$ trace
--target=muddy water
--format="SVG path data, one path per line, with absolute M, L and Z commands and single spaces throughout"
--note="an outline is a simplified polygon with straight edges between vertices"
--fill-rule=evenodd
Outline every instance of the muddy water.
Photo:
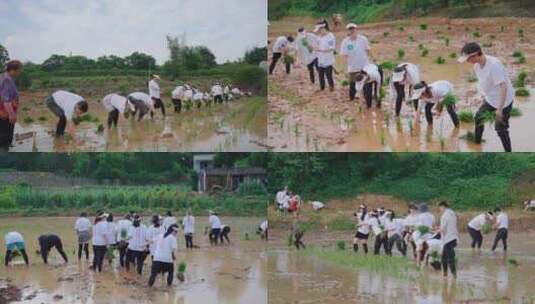
M 532 303 L 535 299 L 535 292 L 532 287 L 535 280 L 533 276 L 535 257 L 533 253 L 535 246 L 532 234 L 523 233 L 510 235 L 510 256 L 514 256 L 521 265 L 517 267 L 509 266 L 501 254 L 493 254 L 486 250 L 480 256 L 473 254 L 468 247 L 468 235 L 462 235 L 461 245 L 457 250 L 459 269 L 457 282 L 443 280 L 441 274 L 428 269 L 423 270 L 415 280 L 400 279 L 383 273 L 370 272 L 365 270 L 353 270 L 338 266 L 287 248 L 281 243 L 277 246 L 270 246 L 268 257 L 268 293 L 269 303 L 437 303 Z M 486 240 L 483 248 L 489 248 L 491 240 Z
M 267 288 L 265 243 L 257 239 L 254 230 L 261 220 L 254 218 L 222 218 L 223 223 L 232 227 L 230 238 L 233 245 L 222 247 L 211 248 L 202 232 L 206 223 L 205 219 L 198 217 L 194 243 L 202 248 L 189 252 L 185 252 L 183 237 L 178 238 L 179 249 L 176 261 L 185 261 L 187 265 L 185 282 L 180 284 L 176 278 L 172 288 L 166 288 L 163 278 L 157 279 L 154 290 L 146 287 L 150 270 L 149 257 L 145 264 L 143 277 L 121 271 L 116 258 L 112 267 L 106 262 L 102 273 L 95 273 L 87 269 L 90 264 L 83 259 L 80 264 L 75 256 L 76 238 L 73 233 L 74 218 L 21 218 L 9 219 L 5 218 L 0 221 L 0 235 L 4 236 L 7 231 L 15 229 L 22 233 L 26 240 L 31 266 L 27 269 L 18 258 L 15 266 L 6 269 L 3 265 L 3 256 L 5 249 L 3 239 L 0 248 L 2 255 L 2 264 L 0 268 L 0 278 L 10 278 L 13 284 L 22 289 L 24 303 L 209 303 L 267 303 Z M 65 248 L 70 260 L 68 265 L 63 265 L 60 255 L 52 251 L 50 265 L 46 267 L 34 252 L 38 246 L 36 239 L 40 233 L 57 233 L 62 237 Z M 246 241 L 243 235 L 247 232 L 252 236 L 252 240 Z M 52 299 L 57 295 L 64 297 L 60 302 Z
M 30 105 L 37 99 L 24 96 L 28 108 L 35 107 L 22 115 L 33 117 L 35 123 L 24 123 L 21 118 L 15 129 L 16 134 L 33 134 L 15 141 L 11 151 L 18 152 L 107 151 L 117 152 L 130 151 L 157 151 L 161 152 L 184 151 L 223 151 L 227 152 L 242 151 L 265 151 L 266 125 L 266 106 L 255 107 L 251 98 L 246 98 L 223 105 L 216 105 L 209 108 L 194 109 L 180 114 L 172 113 L 173 109 L 168 106 L 168 116 L 164 119 L 158 111 L 153 121 L 146 117 L 140 123 L 120 116 L 118 128 L 98 133 L 98 124 L 106 125 L 107 115 L 102 106 L 95 102 L 90 103 L 91 114 L 99 119 L 99 123 L 81 123 L 77 131 L 77 137 L 81 142 L 58 140 L 52 136 L 57 120 L 41 105 L 36 104 Z M 43 114 L 47 121 L 37 120 Z
M 446 111 L 439 115 L 435 112 L 434 125 L 429 127 L 422 112 L 419 118 L 414 117 L 412 108 L 404 103 L 400 119 L 394 117 L 394 104 L 388 86 L 384 87 L 386 94 L 382 108 L 369 110 L 364 106 L 362 98 L 355 102 L 348 102 L 348 88 L 341 85 L 347 78 L 341 56 L 337 56 L 336 92 L 318 92 L 319 86 L 309 83 L 306 69 L 300 64 L 295 65 L 291 75 L 284 75 L 282 64 L 278 66 L 274 75 L 270 76 L 268 137 L 268 143 L 276 151 L 483 151 L 503 151 L 493 125 L 488 125 L 483 137 L 485 141 L 482 145 L 476 145 L 460 138 L 475 127 L 473 123 L 462 123 L 460 129 L 455 129 Z M 456 111 L 469 110 L 477 112 L 480 101 L 476 83 L 467 81 L 473 73 L 470 65 L 458 63 L 448 56 L 452 53 L 457 53 L 465 42 L 474 40 L 473 33 L 477 31 L 483 36 L 477 41 L 493 44 L 484 48 L 487 53 L 500 57 L 507 65 L 512 79 L 522 70 L 527 71 L 530 79 L 535 79 L 535 49 L 530 42 L 535 41 L 535 19 L 521 19 L 496 18 L 464 20 L 427 19 L 363 25 L 362 30 L 372 44 L 373 56 L 378 63 L 387 60 L 395 62 L 406 61 L 418 64 L 424 78 L 428 83 L 443 79 L 452 82 L 459 100 Z M 516 98 L 515 105 L 523 114 L 519 117 L 510 118 L 513 151 L 531 151 L 535 149 L 535 142 L 529 138 L 535 115 L 535 93 L 532 80 L 528 80 L 527 87 L 532 93 L 529 98 Z M 294 29 L 303 26 L 311 27 L 314 21 L 309 18 L 288 18 L 274 22 L 270 28 L 270 40 L 274 41 L 278 35 L 293 33 Z M 511 53 L 516 49 L 523 50 L 527 59 L 527 64 L 515 64 Z M 418 44 L 423 44 L 429 51 L 428 57 L 421 57 Z M 446 64 L 440 65 L 434 62 L 439 55 L 446 59 Z M 518 38 L 517 29 L 523 27 L 525 32 L 525 38 Z M 405 49 L 404 59 L 396 58 L 398 49 Z M 340 31 L 337 35 L 338 48 L 345 34 Z M 422 22 L 429 25 L 428 31 L 421 31 L 419 26 Z M 451 41 L 447 47 L 442 37 L 448 37 Z M 385 78 L 389 77 L 392 72 L 386 71 Z M 405 30 L 399 31 L 401 25 Z M 411 35 L 414 41 L 408 40 Z M 502 24 L 505 30 L 501 32 Z M 491 40 L 490 35 L 496 36 Z

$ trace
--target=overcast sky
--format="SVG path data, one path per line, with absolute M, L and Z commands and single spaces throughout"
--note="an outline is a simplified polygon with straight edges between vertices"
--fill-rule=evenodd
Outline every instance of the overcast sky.
M 0 0 L 0 43 L 8 49 L 11 58 L 40 63 L 52 54 L 75 55 L 82 55 L 92 58 L 111 54 L 125 56 L 137 51 L 151 54 L 161 64 L 168 59 L 165 35 L 179 36 L 185 33 L 187 45 L 204 45 L 209 47 L 216 56 L 219 63 L 241 58 L 247 49 L 257 46 L 265 46 L 267 39 L 267 0 L 82 0 Z

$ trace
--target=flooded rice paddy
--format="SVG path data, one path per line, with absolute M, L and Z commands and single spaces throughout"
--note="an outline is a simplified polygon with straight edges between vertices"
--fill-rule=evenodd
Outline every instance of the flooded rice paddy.
M 207 220 L 198 216 L 194 241 L 201 248 L 186 252 L 182 233 L 178 239 L 179 249 L 176 262 L 184 261 L 187 265 L 184 283 L 179 283 L 176 277 L 172 287 L 166 288 L 164 280 L 160 275 L 152 290 L 147 287 L 148 275 L 150 271 L 150 257 L 146 260 L 142 277 L 126 272 L 119 268 L 117 257 L 111 267 L 106 261 L 102 273 L 96 273 L 88 269 L 90 263 L 83 258 L 81 264 L 75 255 L 76 239 L 73 229 L 75 218 L 1 218 L 0 223 L 0 234 L 3 240 L 0 246 L 2 263 L 0 267 L 0 291 L 7 281 L 21 291 L 21 301 L 16 303 L 80 303 L 89 304 L 96 303 L 206 303 L 267 303 L 267 293 L 266 244 L 253 233 L 261 220 L 257 218 L 222 218 L 223 223 L 229 225 L 232 230 L 230 236 L 232 244 L 218 247 L 210 247 L 207 237 L 203 233 Z M 6 232 L 15 229 L 22 233 L 26 241 L 31 266 L 27 268 L 23 263 L 21 258 L 17 258 L 15 266 L 7 268 L 3 265 L 5 249 L 3 238 Z M 43 264 L 42 259 L 34 252 L 38 249 L 37 236 L 46 233 L 55 233 L 61 236 L 70 263 L 63 265 L 61 257 L 53 249 L 48 266 Z M 245 240 L 245 232 L 251 236 L 251 240 Z
M 18 152 L 51 152 L 80 151 L 138 152 L 149 151 L 165 152 L 182 151 L 217 151 L 223 152 L 266 151 L 265 143 L 267 135 L 267 117 L 265 97 L 252 97 L 235 100 L 223 105 L 214 105 L 173 114 L 173 108 L 168 104 L 166 108 L 168 117 L 163 118 L 160 111 L 156 112 L 153 121 L 147 116 L 140 122 L 120 116 L 118 127 L 107 130 L 107 114 L 102 106 L 96 101 L 89 100 L 90 112 L 92 116 L 97 118 L 99 122 L 84 122 L 79 125 L 76 132 L 77 141 L 57 139 L 53 136 L 57 120 L 43 104 L 46 95 L 37 93 L 23 93 L 21 97 L 23 106 L 22 117 L 16 125 L 14 147 L 9 151 Z M 99 130 L 99 125 L 104 125 L 104 131 Z
M 283 65 L 279 63 L 274 74 L 269 79 L 268 145 L 275 151 L 412 151 L 420 152 L 435 151 L 470 151 L 479 152 L 504 151 L 492 124 L 487 124 L 483 138 L 485 142 L 481 145 L 476 145 L 462 138 L 468 131 L 473 131 L 474 123 L 461 123 L 460 129 L 455 129 L 445 110 L 440 117 L 435 114 L 433 127 L 428 126 L 423 113 L 419 119 L 414 118 L 412 108 L 404 103 L 400 119 L 396 118 L 388 86 L 384 87 L 386 95 L 382 103 L 382 109 L 366 109 L 361 98 L 355 102 L 349 102 L 348 87 L 342 84 L 347 78 L 341 56 L 337 56 L 336 70 L 340 72 L 335 77 L 335 92 L 319 92 L 319 85 L 310 84 L 306 68 L 299 64 L 295 65 L 290 76 L 284 73 Z M 531 92 L 531 97 L 516 97 L 514 107 L 519 109 L 522 115 L 510 119 L 510 131 L 514 151 L 533 151 L 535 147 L 531 134 L 535 117 L 535 90 L 532 83 L 535 78 L 535 18 L 495 18 L 454 20 L 431 18 L 361 25 L 361 33 L 367 36 L 371 43 L 373 56 L 378 64 L 385 61 L 398 62 L 411 62 L 418 65 L 423 79 L 428 83 L 441 79 L 451 81 L 458 97 L 457 112 L 466 111 L 477 112 L 480 100 L 471 65 L 459 64 L 456 59 L 449 56 L 453 53 L 458 54 L 463 44 L 469 41 L 479 41 L 486 53 L 501 58 L 507 66 L 511 79 L 515 79 L 520 71 L 527 71 L 526 89 Z M 272 43 L 279 35 L 294 34 L 300 26 L 312 29 L 315 19 L 302 17 L 289 17 L 272 23 L 269 30 L 269 38 Z M 522 50 L 527 62 L 519 65 L 512 55 L 515 50 Z M 337 49 L 345 36 L 345 32 L 337 32 Z M 405 53 L 403 59 L 397 58 L 399 49 L 403 49 Z M 445 59 L 445 64 L 435 63 L 439 55 Z M 422 47 L 428 50 L 428 56 L 422 57 Z M 420 24 L 427 24 L 428 30 L 420 30 Z M 385 80 L 390 77 L 391 71 L 385 70 Z M 518 34 L 519 29 L 523 29 L 522 37 Z
M 286 246 L 285 231 L 273 231 L 276 241 L 270 247 L 268 258 L 268 301 L 273 304 L 284 303 L 423 303 L 535 303 L 535 293 L 533 289 L 535 265 L 535 243 L 534 239 L 535 231 L 516 233 L 510 233 L 510 251 L 506 260 L 499 249 L 495 255 L 489 251 L 494 234 L 486 235 L 481 255 L 474 254 L 468 246 L 468 236 L 464 233 L 456 251 L 458 262 L 458 277 L 456 281 L 443 279 L 441 273 L 428 269 L 419 271 L 411 264 L 407 272 L 400 274 L 388 269 L 376 272 L 365 269 L 352 269 L 348 266 L 333 263 L 313 254 L 315 249 L 299 252 Z M 304 238 L 308 246 L 325 247 L 334 251 L 335 240 L 352 238 L 348 233 L 344 235 L 338 233 L 326 235 L 320 239 L 310 233 Z M 512 266 L 508 260 L 513 256 L 518 262 L 518 266 Z M 346 242 L 347 253 L 351 255 L 349 247 L 350 242 Z

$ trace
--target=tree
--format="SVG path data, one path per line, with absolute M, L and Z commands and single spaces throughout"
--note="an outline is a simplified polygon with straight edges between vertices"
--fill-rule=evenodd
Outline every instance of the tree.
M 199 46 L 194 49 L 198 52 L 201 59 L 201 66 L 204 68 L 211 68 L 217 65 L 215 56 L 211 51 L 210 49 L 204 46 Z
M 256 47 L 247 51 L 246 52 L 244 58 L 244 62 L 250 64 L 257 65 L 263 61 L 267 61 L 267 47 Z
M 44 71 L 50 72 L 55 71 L 61 68 L 65 63 L 65 61 L 67 57 L 62 55 L 53 54 L 52 56 L 45 60 L 41 66 Z
M 4 48 L 1 44 L 0 47 L 0 69 L 3 70 L 5 65 L 10 59 L 9 54 L 6 48 Z
M 143 53 L 137 52 L 135 52 L 129 56 L 126 57 L 125 60 L 127 66 L 133 69 L 152 69 L 154 68 L 156 64 L 156 60 L 151 56 Z

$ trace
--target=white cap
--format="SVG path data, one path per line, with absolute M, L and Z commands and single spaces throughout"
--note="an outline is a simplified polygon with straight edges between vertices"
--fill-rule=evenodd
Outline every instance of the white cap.
M 317 24 L 314 29 L 314 32 L 318 32 L 320 29 L 325 27 L 325 24 L 321 23 L 323 24 Z
M 348 29 L 348 30 L 353 28 L 357 28 L 357 25 L 354 23 L 350 23 L 346 25 L 346 29 Z
M 463 54 L 456 60 L 460 63 L 463 63 L 467 61 L 467 59 L 474 55 L 478 54 L 479 52 L 480 51 L 469 54 Z
M 161 79 L 159 75 L 155 74 L 153 74 L 153 77 L 159 80 Z
M 413 89 L 413 93 L 411 97 L 411 100 L 416 100 L 420 99 L 421 95 L 425 92 L 426 88 L 425 86 L 419 89 Z

